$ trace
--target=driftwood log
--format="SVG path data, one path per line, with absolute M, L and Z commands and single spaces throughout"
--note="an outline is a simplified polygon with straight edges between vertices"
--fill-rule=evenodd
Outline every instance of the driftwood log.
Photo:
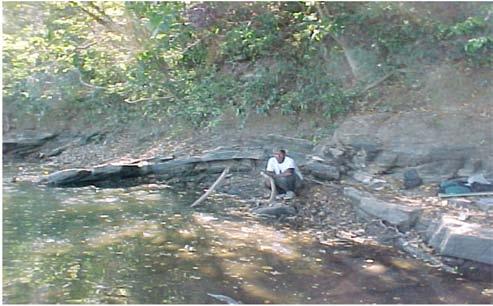
M 230 169 L 230 167 L 226 167 L 218 178 L 213 184 L 207 191 L 206 193 L 205 193 L 190 206 L 193 207 L 197 206 L 203 202 L 215 189 L 219 184 L 223 181 Z
M 271 203 L 274 201 L 277 194 L 277 192 L 275 184 L 273 177 L 272 177 L 268 175 L 264 172 L 262 170 L 261 174 L 263 177 L 269 180 L 271 188 L 271 193 L 269 199 L 269 203 Z

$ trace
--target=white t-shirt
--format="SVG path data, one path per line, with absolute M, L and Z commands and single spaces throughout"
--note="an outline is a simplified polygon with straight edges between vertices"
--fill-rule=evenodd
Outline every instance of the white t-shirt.
M 299 178 L 303 180 L 303 177 L 300 172 L 293 159 L 289 157 L 285 156 L 283 163 L 279 163 L 275 157 L 271 157 L 268 161 L 266 171 L 274 172 L 276 174 L 280 174 L 284 172 L 288 169 L 294 169 L 294 171 L 298 176 Z

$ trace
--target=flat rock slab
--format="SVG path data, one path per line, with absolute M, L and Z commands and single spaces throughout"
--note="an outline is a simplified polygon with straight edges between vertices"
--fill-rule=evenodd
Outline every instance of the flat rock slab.
M 488 264 L 493 265 L 493 229 L 487 228 L 479 224 L 463 222 L 449 216 L 443 216 L 439 223 L 430 225 L 428 229 L 429 244 L 441 255 L 449 256 L 466 259 Z
M 50 186 L 78 186 L 92 184 L 90 183 L 112 179 L 121 179 L 141 176 L 142 172 L 141 168 L 137 165 L 106 165 L 92 168 L 93 169 L 67 169 L 53 173 L 41 179 L 40 183 L 46 184 Z
M 274 204 L 276 205 L 265 207 L 261 207 L 253 210 L 252 212 L 259 215 L 265 215 L 273 217 L 290 216 L 294 215 L 296 214 L 296 210 L 292 207 L 287 205 L 281 204 Z
M 85 169 L 65 169 L 67 170 L 62 170 L 51 174 L 45 177 L 40 180 L 41 183 L 45 183 L 50 186 L 57 186 L 68 185 L 72 184 L 77 183 L 90 176 L 91 174 L 91 170 Z
M 346 187 L 344 190 L 344 195 L 350 199 L 353 206 L 358 214 L 366 219 L 372 219 L 377 218 L 387 222 L 392 225 L 396 226 L 400 231 L 407 231 L 415 225 L 422 211 L 422 209 L 388 202 L 377 199 L 374 196 L 367 192 L 361 191 L 352 187 Z
M 103 181 L 108 180 L 142 177 L 151 174 L 155 174 L 165 179 L 173 177 L 181 177 L 203 173 L 215 173 L 222 172 L 227 165 L 234 171 L 248 171 L 253 169 L 256 161 L 267 158 L 262 149 L 239 148 L 241 149 L 227 149 L 208 153 L 202 156 L 178 160 L 171 160 L 163 162 L 150 163 L 147 161 L 139 164 L 129 163 L 107 164 L 88 169 L 68 169 L 56 172 L 42 178 L 39 182 L 52 186 L 81 186 Z
M 30 133 L 26 132 L 21 134 L 13 136 L 6 136 L 3 140 L 3 153 L 5 154 L 10 153 L 22 155 L 31 153 L 33 149 L 35 149 L 43 145 L 48 141 L 58 136 L 57 134 L 47 133 Z

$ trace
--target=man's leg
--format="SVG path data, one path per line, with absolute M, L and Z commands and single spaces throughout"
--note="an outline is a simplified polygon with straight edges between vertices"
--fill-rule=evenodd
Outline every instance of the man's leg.
M 296 195 L 297 193 L 298 195 L 305 186 L 305 184 L 303 180 L 301 180 L 296 174 L 295 179 L 295 189 Z
M 279 190 L 279 193 L 285 193 L 289 191 L 293 191 L 294 193 L 295 187 L 295 179 L 294 175 L 290 175 L 290 176 L 277 177 L 274 179 L 276 186 Z

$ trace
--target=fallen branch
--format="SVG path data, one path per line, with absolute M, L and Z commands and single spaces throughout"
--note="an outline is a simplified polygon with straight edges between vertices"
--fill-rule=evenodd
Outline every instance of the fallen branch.
M 395 70 L 389 73 L 372 83 L 366 86 L 359 94 L 360 95 L 361 95 L 370 90 L 376 87 L 389 78 L 397 71 Z
M 226 167 L 218 178 L 213 184 L 207 191 L 205 194 L 204 194 L 191 205 L 191 207 L 194 207 L 198 205 L 205 200 L 223 180 L 226 176 L 230 169 L 230 167 Z
M 271 193 L 269 199 L 269 203 L 271 203 L 274 201 L 277 194 L 277 192 L 275 184 L 273 177 L 272 177 L 268 175 L 262 171 L 261 174 L 263 177 L 269 180 L 271 188 Z

